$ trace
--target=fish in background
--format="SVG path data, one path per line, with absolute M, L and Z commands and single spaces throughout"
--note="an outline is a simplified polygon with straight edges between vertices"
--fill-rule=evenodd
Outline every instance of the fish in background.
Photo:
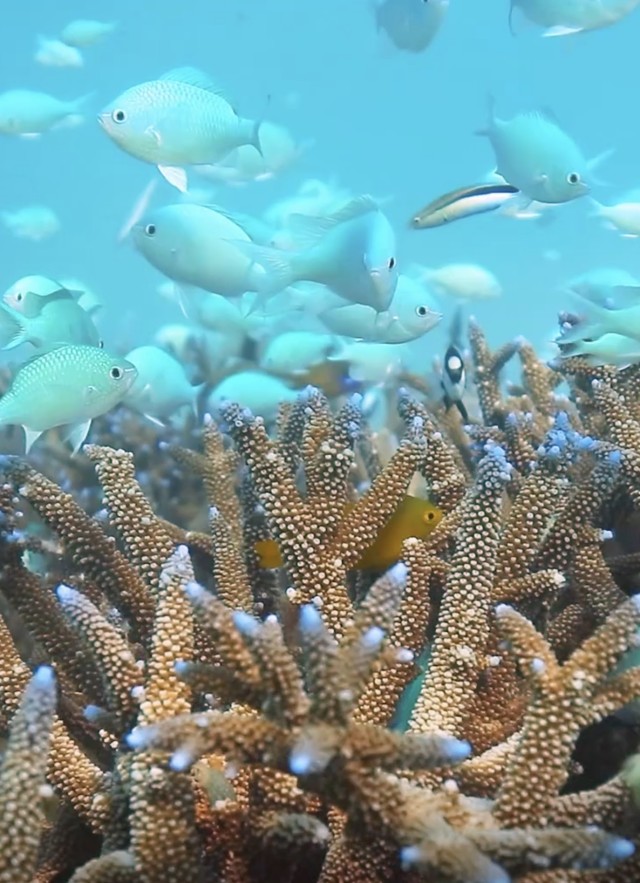
M 405 367 L 405 352 L 402 345 L 381 343 L 375 343 L 356 341 L 344 341 L 342 346 L 335 354 L 328 356 L 328 361 L 347 365 L 347 374 L 351 380 L 367 383 L 389 383 L 399 376 Z
M 204 386 L 195 386 L 190 383 L 182 364 L 163 349 L 152 345 L 147 345 L 133 348 L 124 358 L 136 368 L 137 375 L 122 400 L 123 404 L 143 415 L 152 422 L 164 426 L 164 421 L 182 407 L 188 405 L 195 411 L 197 398 Z
M 519 113 L 509 120 L 502 120 L 495 116 L 493 97 L 489 99 L 489 118 L 487 126 L 477 133 L 488 138 L 495 152 L 497 173 L 522 192 L 525 204 L 532 201 L 555 204 L 571 201 L 587 194 L 590 189 L 590 178 L 595 168 L 611 154 L 610 150 L 591 161 L 587 161 L 578 146 L 549 115 L 538 111 Z
M 212 390 L 207 399 L 207 410 L 212 413 L 216 412 L 224 402 L 236 402 L 252 411 L 252 413 L 263 418 L 266 422 L 272 422 L 276 418 L 280 405 L 285 402 L 293 402 L 298 396 L 297 390 L 291 389 L 288 385 L 278 378 L 258 370 L 237 372 L 227 377 Z
M 107 412 L 120 403 L 135 379 L 136 368 L 124 358 L 111 354 L 100 348 L 66 344 L 37 355 L 20 366 L 8 390 L 0 400 L 0 426 L 21 425 L 25 432 L 27 454 L 41 433 L 58 426 L 68 426 L 67 437 L 76 453 L 87 436 L 93 419 Z
M 443 394 L 443 403 L 447 412 L 451 407 L 456 407 L 464 424 L 468 423 L 468 413 L 463 401 L 463 397 L 466 389 L 466 370 L 463 356 L 461 339 L 462 333 L 462 314 L 460 310 L 455 311 L 452 321 L 449 336 L 449 343 L 444 356 L 440 381 Z
M 95 320 L 101 314 L 104 309 L 104 304 L 100 297 L 85 283 L 73 277 L 64 277 L 59 280 L 61 286 L 69 290 L 76 300 L 79 306 Z
M 542 36 L 547 37 L 567 36 L 605 27 L 616 23 L 630 13 L 640 4 L 640 0 L 511 0 L 509 15 L 509 26 L 512 34 L 514 33 L 513 22 L 513 12 L 517 8 L 532 22 L 546 28 Z
M 187 174 L 184 167 L 199 165 L 211 165 L 223 159 L 232 149 L 251 143 L 260 153 L 259 122 L 241 118 L 206 74 L 194 68 L 184 67 L 171 70 L 158 79 L 131 87 L 108 104 L 99 115 L 99 122 L 106 133 L 121 149 L 140 160 L 155 165 L 166 180 L 180 191 L 187 191 Z
M 413 229 L 429 229 L 441 226 L 448 223 L 481 214 L 495 211 L 503 207 L 519 192 L 517 188 L 510 184 L 504 183 L 487 183 L 466 186 L 447 193 L 432 201 L 414 215 L 409 222 L 409 226 Z
M 590 296 L 588 290 L 575 288 L 570 290 L 579 303 L 581 314 L 578 321 L 567 328 L 563 328 L 562 333 L 557 342 L 562 345 L 587 340 L 596 340 L 607 334 L 616 334 L 640 340 L 640 286 L 613 286 L 604 304 L 600 299 L 597 292 L 595 296 Z
M 323 284 L 342 297 L 352 302 L 365 304 L 380 312 L 387 309 L 392 299 L 397 283 L 396 248 L 395 234 L 388 220 L 372 197 L 362 195 L 352 200 L 332 215 L 321 217 L 303 215 L 293 216 L 289 219 L 290 229 L 300 250 L 291 252 L 260 246 L 250 242 L 239 242 L 238 247 L 249 257 L 263 268 L 265 273 L 264 294 L 274 294 L 299 281 L 311 281 Z
M 53 38 L 48 38 L 38 34 L 36 39 L 37 43 L 37 48 L 33 58 L 36 62 L 45 66 L 79 68 L 84 65 L 84 60 L 81 52 L 76 47 L 71 46 L 60 40 Z
M 599 305 L 611 308 L 615 307 L 614 289 L 618 287 L 632 287 L 640 285 L 640 280 L 626 270 L 615 267 L 599 267 L 573 277 L 562 286 L 562 291 L 570 294 L 575 295 Z
M 290 219 L 297 215 L 325 216 L 330 215 L 337 211 L 353 197 L 348 190 L 340 187 L 335 181 L 325 182 L 319 179 L 312 178 L 304 181 L 293 195 L 275 202 L 268 207 L 264 214 L 264 219 L 273 229 L 282 230 L 288 228 Z
M 593 208 L 591 216 L 603 219 L 605 227 L 618 231 L 623 238 L 640 238 L 640 201 L 630 202 L 619 202 L 611 206 L 603 205 L 595 200 L 591 200 Z
M 60 39 L 66 44 L 73 47 L 82 48 L 92 45 L 100 41 L 113 32 L 118 26 L 118 22 L 104 22 L 96 20 L 86 19 L 78 19 L 70 22 L 64 27 L 60 35 Z
M 265 371 L 286 376 L 304 375 L 310 368 L 323 362 L 340 350 L 342 344 L 333 334 L 321 334 L 305 331 L 293 331 L 281 333 L 269 341 L 260 359 L 260 367 Z
M 61 224 L 55 212 L 47 206 L 34 204 L 12 211 L 0 211 L 0 219 L 6 228 L 17 237 L 27 239 L 34 242 L 40 242 L 52 236 L 59 231 Z
M 83 119 L 82 114 L 84 107 L 91 98 L 91 94 L 69 101 L 62 100 L 43 92 L 23 89 L 17 89 L 0 93 L 0 134 L 30 138 L 35 138 L 50 130 L 78 125 Z
M 449 5 L 449 0 L 383 0 L 383 2 L 373 5 L 377 31 L 384 30 L 397 49 L 419 54 L 428 47 L 441 27 Z
M 559 347 L 561 358 L 576 356 L 580 356 L 591 366 L 610 365 L 618 367 L 624 367 L 632 363 L 640 361 L 640 340 L 618 333 L 606 333 L 595 339 L 583 339 L 572 342 L 565 341 L 562 335 L 554 340 Z
M 462 301 L 493 299 L 502 295 L 502 288 L 498 280 L 493 273 L 480 265 L 469 263 L 451 263 L 435 269 L 422 267 L 414 265 L 408 269 L 412 276 L 421 280 L 434 291 L 436 296 L 455 298 Z
M 48 297 L 55 295 L 59 296 L 64 289 L 70 296 L 79 297 L 82 292 L 74 289 L 74 287 L 41 275 L 31 275 L 20 278 L 7 289 L 2 296 L 2 303 L 13 310 L 22 314 L 27 318 L 33 318 L 39 315 Z

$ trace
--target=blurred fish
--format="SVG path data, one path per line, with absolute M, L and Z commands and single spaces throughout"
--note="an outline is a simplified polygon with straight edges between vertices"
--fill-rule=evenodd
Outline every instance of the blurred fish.
M 22 89 L 8 91 L 0 94 L 0 134 L 28 137 L 36 137 L 49 130 L 67 125 L 74 125 L 82 120 L 81 111 L 92 95 L 86 95 L 71 101 L 60 100 L 46 93 Z
M 467 263 L 447 264 L 437 269 L 422 269 L 421 277 L 428 286 L 432 287 L 436 295 L 456 298 L 462 300 L 479 300 L 499 297 L 502 293 L 502 288 L 496 277 L 487 269 L 479 265 Z
M 60 282 L 41 275 L 32 275 L 20 278 L 9 287 L 2 296 L 2 303 L 13 310 L 22 314 L 28 318 L 33 318 L 39 315 L 48 297 L 54 295 L 59 298 L 65 289 L 68 295 L 79 296 L 82 292 L 74 290 Z
M 39 242 L 55 234 L 60 228 L 60 222 L 54 211 L 45 205 L 30 205 L 14 211 L 6 211 L 0 212 L 0 218 L 7 229 L 17 237 L 28 239 L 35 242 Z
M 81 19 L 77 19 L 67 24 L 62 31 L 60 36 L 62 41 L 70 46 L 83 48 L 92 45 L 112 33 L 117 27 L 117 22 L 103 22 L 95 20 Z
M 37 347 L 46 347 L 60 343 L 85 344 L 95 346 L 100 345 L 100 335 L 90 316 L 77 302 L 68 290 L 62 288 L 55 292 L 39 299 L 41 305 L 38 314 L 29 316 L 10 307 L 4 302 L 0 304 L 0 349 L 9 350 L 27 342 Z
M 313 332 L 297 331 L 280 334 L 273 338 L 268 344 L 260 360 L 260 365 L 263 369 L 273 373 L 287 376 L 305 374 L 312 367 L 323 362 L 331 355 L 335 354 L 340 347 L 339 341 L 332 334 L 318 334 Z
M 318 179 L 308 179 L 301 184 L 294 196 L 273 203 L 264 214 L 265 221 L 275 229 L 282 229 L 287 228 L 292 217 L 301 214 L 315 216 L 321 216 L 330 215 L 341 208 L 351 197 L 348 191 L 340 187 L 334 182 L 325 182 Z
M 224 401 L 236 402 L 243 406 L 248 408 L 256 415 L 269 422 L 273 421 L 277 415 L 280 403 L 296 400 L 298 394 L 279 379 L 268 374 L 257 371 L 243 371 L 226 377 L 210 394 L 207 401 L 207 409 L 212 412 L 216 411 Z
M 572 342 L 565 342 L 562 336 L 555 339 L 562 357 L 581 356 L 591 365 L 610 365 L 621 367 L 640 361 L 640 340 L 618 333 L 603 333 L 596 339 L 583 339 Z
M 92 319 L 96 319 L 98 315 L 104 310 L 104 304 L 100 298 L 91 288 L 81 281 L 75 278 L 61 278 L 60 285 L 69 291 L 76 300 L 78 304 Z
M 47 430 L 56 426 L 70 425 L 68 437 L 75 453 L 88 435 L 92 419 L 109 411 L 121 401 L 136 378 L 136 368 L 126 360 L 93 346 L 63 345 L 37 355 L 20 366 L 8 390 L 0 400 L 0 425 L 22 425 L 25 432 L 27 454 L 38 437 Z
M 543 35 L 545 37 L 565 36 L 596 29 L 612 25 L 627 15 L 639 5 L 640 0 L 511 0 L 509 19 L 510 30 L 513 34 L 512 20 L 514 9 L 518 7 L 530 21 L 547 28 Z
M 386 570 L 401 558 L 403 540 L 413 537 L 420 539 L 426 539 L 444 517 L 442 511 L 428 500 L 408 495 L 403 498 L 394 512 L 378 534 L 373 542 L 363 553 L 352 569 L 361 570 Z M 255 542 L 254 548 L 260 567 L 274 569 L 284 565 L 277 540 L 267 539 Z M 355 503 L 349 502 L 346 506 L 347 513 L 353 509 Z
M 640 340 L 640 286 L 616 286 L 611 289 L 611 300 L 608 305 L 603 305 L 593 300 L 584 298 L 583 294 L 574 288 L 572 292 L 580 297 L 581 306 L 585 313 L 577 323 L 568 328 L 564 328 L 559 343 L 576 343 L 583 340 L 596 340 L 608 334 L 622 335 Z
M 190 319 L 199 326 L 208 330 L 230 337 L 242 338 L 245 334 L 247 329 L 247 322 L 238 306 L 233 302 L 220 295 L 194 289 L 182 296 Z
M 134 86 L 116 98 L 99 114 L 99 122 L 112 140 L 124 150 L 139 159 L 155 165 L 168 182 L 182 191 L 187 190 L 187 177 L 184 166 L 213 164 L 224 158 L 231 150 L 244 144 L 252 144 L 260 153 L 259 122 L 240 118 L 207 75 L 194 68 L 186 67 L 172 70 L 156 80 Z
M 379 311 L 387 309 L 394 293 L 397 282 L 395 235 L 389 222 L 371 196 L 362 196 L 352 200 L 335 213 L 326 217 L 296 216 L 293 233 L 302 251 L 286 252 L 245 242 L 237 244 L 246 254 L 263 267 L 266 275 L 265 293 L 275 293 L 298 281 L 306 280 L 324 284 L 349 301 L 368 305 Z
M 415 53 L 421 52 L 428 47 L 442 24 L 449 5 L 449 0 L 383 0 L 381 4 L 373 6 L 378 30 L 383 29 L 397 48 Z
M 477 134 L 488 136 L 495 152 L 498 173 L 510 184 L 516 187 L 531 200 L 547 203 L 560 203 L 572 200 L 584 195 L 589 191 L 589 174 L 609 153 L 603 155 L 590 162 L 586 160 L 576 143 L 548 116 L 540 112 L 523 112 L 507 121 L 500 120 L 494 115 L 494 99 L 490 99 L 488 127 Z
M 236 297 L 247 291 L 261 291 L 265 284 L 265 271 L 238 247 L 251 241 L 245 231 L 227 215 L 214 208 L 190 204 L 172 204 L 150 212 L 132 228 L 132 238 L 137 249 L 151 264 L 175 282 L 200 288 L 210 292 L 230 297 Z
M 586 272 L 570 279 L 564 286 L 564 290 L 604 307 L 613 308 L 621 305 L 615 303 L 613 291 L 617 288 L 619 297 L 620 291 L 627 289 L 632 289 L 640 284 L 640 280 L 625 270 L 619 268 L 601 267 Z
M 640 235 L 640 202 L 623 202 L 610 206 L 603 205 L 592 199 L 592 203 L 594 207 L 593 216 L 601 218 L 606 222 L 606 226 L 616 230 L 625 238 L 638 238 Z
M 153 422 L 163 425 L 162 421 L 170 416 L 182 406 L 189 405 L 194 409 L 197 397 L 202 390 L 202 386 L 192 386 L 187 378 L 182 364 L 170 355 L 165 350 L 155 346 L 148 345 L 134 348 L 124 358 L 136 368 L 137 375 L 123 399 L 123 404 L 142 414 Z
M 344 303 L 330 307 L 319 314 L 319 318 L 329 329 L 337 334 L 358 339 L 393 344 L 405 343 L 421 337 L 436 326 L 443 316 L 435 307 L 435 301 L 422 283 L 400 273 L 396 290 L 388 309 L 382 312 L 376 312 L 373 308 L 364 305 Z
M 37 38 L 37 48 L 34 58 L 36 62 L 45 66 L 60 67 L 69 67 L 78 68 L 83 66 L 84 62 L 83 56 L 78 49 L 63 42 L 57 39 L 52 39 L 39 35 Z
M 261 123 L 259 133 L 260 151 L 250 143 L 238 147 L 222 160 L 211 166 L 196 167 L 207 179 L 228 184 L 239 184 L 270 179 L 293 165 L 312 142 L 297 143 L 286 128 L 266 120 Z
M 427 229 L 441 226 L 447 223 L 480 214 L 494 211 L 502 207 L 513 198 L 514 194 L 520 193 L 516 187 L 506 184 L 480 184 L 459 188 L 444 195 L 430 203 L 418 212 L 409 222 L 410 226 L 414 229 Z
M 380 383 L 390 381 L 404 369 L 402 345 L 393 344 L 362 342 L 354 341 L 345 343 L 341 349 L 334 355 L 329 355 L 328 360 L 347 364 L 349 377 L 354 380 L 373 383 Z
M 443 401 L 446 411 L 455 405 L 464 423 L 468 423 L 468 414 L 463 399 L 466 387 L 466 373 L 465 364 L 461 350 L 462 315 L 460 310 L 457 310 L 452 320 L 449 337 L 449 344 L 446 350 L 442 367 L 441 382 L 443 393 Z

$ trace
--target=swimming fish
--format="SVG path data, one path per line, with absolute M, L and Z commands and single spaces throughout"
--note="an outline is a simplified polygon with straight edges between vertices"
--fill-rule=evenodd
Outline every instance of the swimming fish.
M 570 342 L 565 342 L 562 336 L 556 339 L 562 357 L 581 356 L 585 361 L 594 366 L 605 365 L 611 365 L 621 367 L 640 361 L 640 340 L 620 333 L 605 333 L 595 339 L 583 339 Z
M 423 268 L 420 272 L 420 277 L 432 288 L 436 295 L 451 297 L 462 300 L 481 300 L 499 297 L 502 293 L 502 287 L 494 274 L 480 265 L 468 263 L 453 263 L 434 269 Z
M 604 205 L 592 200 L 594 208 L 593 216 L 601 218 L 606 222 L 606 226 L 616 230 L 625 238 L 636 238 L 640 237 L 640 202 L 621 202 L 611 206 Z
M 15 236 L 37 242 L 43 241 L 58 232 L 60 228 L 60 222 L 55 212 L 47 206 L 41 205 L 29 205 L 17 210 L 0 212 L 0 218 L 7 229 Z
M 402 345 L 359 341 L 348 341 L 336 354 L 328 356 L 328 361 L 348 364 L 348 375 L 353 380 L 374 383 L 381 383 L 389 381 L 398 376 L 404 368 L 404 352 Z
M 584 196 L 590 189 L 588 181 L 590 170 L 603 159 L 604 155 L 589 163 L 585 158 L 576 143 L 560 127 L 554 120 L 540 112 L 522 112 L 507 121 L 496 118 L 494 111 L 494 100 L 490 99 L 488 126 L 478 133 L 489 138 L 495 153 L 498 173 L 510 184 L 518 188 L 528 199 L 544 203 L 562 203 Z
M 296 400 L 298 392 L 290 388 L 278 378 L 258 371 L 243 371 L 229 376 L 216 386 L 209 396 L 207 402 L 207 410 L 214 413 L 224 401 L 237 402 L 241 405 L 250 409 L 252 413 L 268 422 L 275 420 L 281 403 Z
M 518 189 L 510 184 L 489 183 L 472 185 L 460 188 L 445 194 L 427 205 L 413 216 L 408 225 L 414 229 L 428 229 L 438 227 L 450 222 L 497 210 L 513 199 L 514 195 L 519 193 Z
M 529 20 L 548 29 L 543 33 L 544 37 L 566 36 L 604 27 L 614 24 L 634 10 L 639 5 L 640 0 L 511 0 L 509 19 L 510 30 L 513 34 L 512 20 L 514 9 L 518 7 Z
M 413 537 L 425 540 L 442 519 L 443 512 L 427 500 L 410 495 L 406 495 L 376 537 L 374 541 L 363 553 L 354 566 L 358 570 L 385 570 L 399 560 L 402 554 L 402 544 L 404 540 Z M 277 541 L 272 539 L 258 540 L 254 545 L 259 564 L 263 568 L 279 568 L 284 564 Z M 355 503 L 346 503 L 346 512 L 352 511 Z
M 449 344 L 446 350 L 442 367 L 441 382 L 443 393 L 443 401 L 446 411 L 455 405 L 464 423 L 468 423 L 468 413 L 463 401 L 463 397 L 466 387 L 466 372 L 465 365 L 461 350 L 462 315 L 460 310 L 457 310 L 452 320 L 449 338 Z
M 594 300 L 581 297 L 580 302 L 586 314 L 578 323 L 564 330 L 557 343 L 572 343 L 587 339 L 597 339 L 609 333 L 621 335 L 640 340 L 640 286 L 616 286 L 611 289 L 612 302 L 608 305 L 603 305 Z M 580 294 L 574 288 L 573 293 Z
M 0 303 L 0 349 L 9 350 L 28 342 L 37 347 L 45 347 L 61 343 L 87 344 L 93 346 L 100 346 L 100 335 L 90 316 L 78 303 L 67 289 L 61 288 L 56 292 L 39 298 L 38 304 L 40 308 L 37 314 L 30 316 L 11 307 L 5 302 Z
M 9 287 L 2 296 L 2 303 L 29 318 L 33 318 L 39 314 L 44 304 L 46 298 L 52 295 L 60 295 L 61 290 L 65 289 L 71 296 L 78 296 L 82 293 L 64 285 L 60 282 L 41 275 L 31 275 L 20 278 Z
M 240 118 L 207 75 L 194 68 L 185 67 L 172 70 L 155 80 L 131 87 L 111 102 L 99 115 L 99 122 L 109 137 L 125 151 L 143 161 L 156 165 L 168 182 L 182 191 L 187 190 L 187 176 L 184 166 L 213 164 L 224 158 L 231 150 L 244 144 L 252 144 L 260 153 L 259 122 Z
M 28 137 L 36 137 L 49 130 L 67 125 L 77 124 L 82 119 L 81 114 L 84 106 L 92 96 L 86 95 L 71 101 L 64 101 L 42 92 L 21 89 L 8 91 L 0 94 L 0 134 Z
M 334 335 L 303 331 L 295 331 L 279 334 L 269 342 L 260 360 L 260 364 L 263 369 L 273 373 L 287 376 L 306 373 L 310 368 L 326 360 L 328 356 L 336 353 L 340 347 L 339 342 Z
M 342 303 L 328 308 L 318 314 L 322 322 L 334 333 L 356 339 L 393 344 L 399 344 L 418 339 L 431 330 L 441 321 L 442 314 L 437 308 L 433 297 L 422 283 L 404 274 L 400 274 L 395 292 L 389 307 L 384 312 L 376 312 L 373 308 L 362 304 Z
M 78 68 L 83 66 L 84 60 L 80 51 L 76 48 L 68 45 L 60 40 L 49 38 L 39 35 L 37 38 L 37 48 L 34 57 L 36 62 L 45 66 L 60 67 L 69 67 Z
M 449 0 L 385 0 L 374 8 L 377 30 L 383 29 L 397 48 L 414 53 L 420 53 L 429 46 L 442 24 L 449 5 Z
M 250 243 L 249 235 L 232 218 L 214 208 L 192 204 L 172 204 L 150 212 L 132 229 L 132 237 L 136 248 L 152 265 L 177 283 L 193 286 L 228 297 L 237 297 L 247 291 L 261 291 L 265 284 L 265 271 L 237 246 L 243 242 Z
M 88 435 L 92 419 L 107 412 L 120 402 L 135 379 L 137 370 L 127 360 L 94 346 L 62 345 L 37 355 L 20 366 L 8 390 L 0 400 L 0 426 L 19 424 L 24 427 L 27 454 L 39 435 L 51 428 L 63 425 L 71 426 L 68 437 L 75 453 Z
M 276 293 L 298 281 L 306 280 L 324 284 L 349 301 L 368 305 L 379 311 L 387 310 L 397 285 L 396 244 L 393 228 L 372 196 L 361 196 L 352 200 L 335 213 L 325 217 L 315 217 L 300 215 L 290 218 L 293 235 L 302 251 L 289 252 L 258 246 L 254 243 L 239 243 L 239 248 L 264 268 L 266 276 L 264 293 Z
M 618 294 L 622 291 L 631 290 L 640 285 L 640 280 L 627 271 L 616 267 L 600 267 L 572 277 L 563 287 L 564 290 L 604 307 L 610 308 L 618 308 L 622 305 L 618 296 L 618 303 L 615 302 L 613 292 L 619 287 Z
M 83 19 L 79 19 L 70 22 L 63 29 L 60 35 L 61 40 L 69 46 L 82 48 L 92 45 L 112 33 L 117 27 L 117 22 L 104 22 L 96 20 Z
M 123 404 L 144 415 L 153 422 L 163 425 L 162 421 L 183 406 L 188 405 L 195 409 L 196 398 L 203 388 L 199 386 L 192 386 L 186 375 L 182 364 L 163 349 L 150 345 L 134 348 L 124 358 L 135 367 L 138 374 L 123 398 Z

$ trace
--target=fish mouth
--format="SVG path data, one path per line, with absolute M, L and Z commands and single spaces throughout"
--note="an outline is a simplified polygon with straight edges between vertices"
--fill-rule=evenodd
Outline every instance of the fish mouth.
M 97 117 L 97 121 L 102 128 L 106 130 L 107 128 L 107 122 L 110 117 L 109 113 L 100 113 Z

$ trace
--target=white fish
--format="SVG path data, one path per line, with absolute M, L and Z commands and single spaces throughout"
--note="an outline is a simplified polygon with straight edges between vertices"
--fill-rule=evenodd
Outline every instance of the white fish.
M 39 35 L 37 38 L 37 47 L 34 59 L 36 62 L 45 66 L 79 68 L 84 65 L 84 60 L 82 54 L 76 47 L 68 45 L 60 40 L 49 38 Z
M 598 217 L 604 220 L 606 226 L 616 230 L 625 238 L 636 238 L 640 237 L 640 202 L 621 202 L 610 206 L 604 205 L 592 200 L 592 203 L 594 207 L 593 216 Z
M 581 356 L 590 364 L 595 366 L 604 364 L 622 367 L 640 361 L 640 340 L 622 334 L 610 332 L 602 335 L 596 339 L 587 339 L 577 340 L 566 344 L 562 336 L 555 341 L 559 345 L 562 357 Z
M 235 402 L 250 409 L 252 413 L 270 422 L 276 418 L 280 403 L 296 400 L 297 391 L 290 389 L 287 385 L 277 378 L 268 374 L 255 371 L 245 371 L 231 375 L 223 380 L 209 395 L 207 403 L 208 410 L 213 413 L 225 402 Z
M 22 89 L 8 91 L 0 94 L 0 134 L 28 137 L 35 137 L 49 130 L 63 126 L 75 125 L 82 121 L 81 111 L 92 95 L 86 95 L 71 101 L 60 100 L 46 93 Z
M 346 343 L 335 355 L 329 357 L 329 361 L 345 361 L 349 363 L 349 377 L 355 380 L 376 383 L 390 381 L 400 373 L 404 367 L 403 351 L 401 346 L 393 344 L 351 341 Z
M 319 334 L 312 332 L 294 331 L 280 334 L 270 340 L 260 360 L 260 365 L 263 369 L 277 374 L 288 375 L 304 374 L 310 368 L 323 362 L 338 350 L 340 345 L 335 336 L 331 334 Z
M 203 387 L 191 385 L 186 375 L 182 364 L 163 349 L 150 345 L 134 348 L 124 358 L 137 369 L 137 376 L 124 397 L 123 403 L 153 421 L 160 423 L 186 404 L 195 409 L 197 397 Z
M 432 288 L 435 294 L 439 296 L 451 297 L 462 300 L 481 300 L 499 297 L 502 293 L 502 288 L 496 277 L 488 270 L 480 265 L 469 263 L 453 263 L 434 269 L 423 268 L 420 276 L 428 286 Z
M 15 236 L 37 242 L 47 239 L 59 231 L 61 225 L 56 213 L 49 207 L 42 205 L 29 205 L 17 210 L 0 212 L 0 218 L 7 229 Z
M 546 28 L 543 37 L 566 36 L 597 29 L 614 24 L 634 10 L 639 5 L 640 0 L 511 0 L 509 19 L 510 26 L 513 34 L 512 19 L 514 9 L 518 7 L 529 20 Z
M 62 41 L 70 46 L 77 47 L 84 47 L 92 45 L 109 35 L 118 27 L 117 22 L 104 22 L 96 20 L 84 19 L 80 19 L 69 22 L 63 29 L 60 36 Z

